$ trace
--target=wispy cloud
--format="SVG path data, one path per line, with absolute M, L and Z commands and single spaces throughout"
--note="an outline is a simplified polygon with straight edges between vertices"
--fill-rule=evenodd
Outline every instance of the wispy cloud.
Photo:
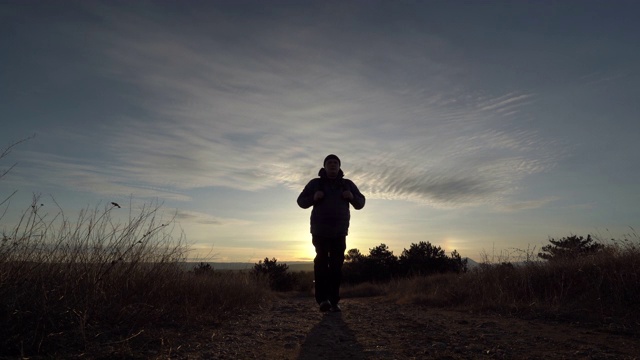
M 240 226 L 249 224 L 250 222 L 246 220 L 229 218 L 216 217 L 206 213 L 186 210 L 176 209 L 175 220 L 181 223 L 191 223 L 207 225 L 219 225 L 221 226 L 225 225 Z
M 481 110 L 492 110 L 498 112 L 498 113 L 508 111 L 528 103 L 524 101 L 529 99 L 533 96 L 529 94 L 508 94 L 479 104 Z
M 544 198 L 532 200 L 515 202 L 503 204 L 500 204 L 495 208 L 500 211 L 511 212 L 525 210 L 529 210 L 543 207 L 548 204 L 555 201 L 560 199 L 557 197 L 544 197 Z
M 207 187 L 225 187 L 253 191 L 283 184 L 297 190 L 316 174 L 322 158 L 330 152 L 343 156 L 344 171 L 372 198 L 403 199 L 441 206 L 460 206 L 490 203 L 510 195 L 525 176 L 552 168 L 558 152 L 533 131 L 518 127 L 519 117 L 536 98 L 534 94 L 515 89 L 507 94 L 490 95 L 459 82 L 459 62 L 455 66 L 427 55 L 437 51 L 444 60 L 452 54 L 450 43 L 421 33 L 420 48 L 408 37 L 400 44 L 405 52 L 379 51 L 394 48 L 394 34 L 372 40 L 371 49 L 348 49 L 330 28 L 308 26 L 304 28 L 278 27 L 278 21 L 202 24 L 181 33 L 179 26 L 153 22 L 152 18 L 128 13 L 125 17 L 107 16 L 108 31 L 99 33 L 97 46 L 105 56 L 104 73 L 130 86 L 128 99 L 140 112 L 126 115 L 114 113 L 100 148 L 112 159 L 99 165 L 81 159 L 48 157 L 38 164 L 53 179 L 77 188 L 100 193 L 138 193 L 187 200 L 183 190 Z M 185 219 L 216 223 L 217 219 L 184 214 Z M 226 41 L 224 34 L 244 32 L 237 42 Z
M 48 154 L 29 152 L 24 152 L 24 158 L 28 162 L 30 171 L 19 169 L 15 172 L 13 182 L 18 181 L 24 184 L 32 183 L 36 185 L 61 186 L 78 191 L 84 191 L 114 198 L 126 197 L 132 195 L 145 198 L 158 198 L 182 201 L 190 200 L 190 197 L 177 191 L 173 188 L 155 186 L 149 182 L 138 182 L 131 178 L 126 172 L 122 172 L 118 167 L 106 162 L 95 159 L 85 160 L 78 157 L 70 157 Z M 37 179 L 32 178 L 35 175 Z

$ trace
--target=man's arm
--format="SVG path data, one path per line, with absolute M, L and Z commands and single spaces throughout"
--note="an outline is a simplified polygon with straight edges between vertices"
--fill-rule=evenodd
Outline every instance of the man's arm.
M 314 195 L 316 191 L 316 187 L 312 179 L 305 187 L 298 197 L 297 202 L 300 207 L 304 209 L 311 207 L 314 203 Z
M 354 209 L 359 210 L 363 208 L 365 204 L 365 196 L 361 193 L 357 187 L 353 182 L 349 180 L 349 184 L 350 190 L 353 195 L 353 198 L 349 201 L 350 203 L 354 208 Z

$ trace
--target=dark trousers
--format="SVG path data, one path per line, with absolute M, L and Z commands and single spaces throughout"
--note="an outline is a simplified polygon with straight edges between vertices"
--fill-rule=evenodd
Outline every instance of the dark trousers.
M 342 268 L 344 261 L 344 254 L 346 247 L 346 236 L 326 237 L 320 237 L 314 235 L 312 240 L 315 247 L 316 255 L 314 262 L 315 294 L 315 298 L 318 304 L 328 299 L 332 304 L 336 304 L 340 301 L 339 292 L 342 276 Z

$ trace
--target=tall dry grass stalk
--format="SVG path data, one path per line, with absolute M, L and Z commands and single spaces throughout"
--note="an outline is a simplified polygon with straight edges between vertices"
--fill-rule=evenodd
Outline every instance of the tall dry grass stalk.
M 51 218 L 42 213 L 38 198 L 34 198 L 32 205 L 12 228 L 4 231 L 0 247 L 0 355 L 16 355 L 51 354 L 72 349 L 83 351 L 111 344 L 121 344 L 146 335 L 145 331 L 163 326 L 183 328 L 191 325 L 218 320 L 225 314 L 236 309 L 258 303 L 268 295 L 267 289 L 245 274 L 196 274 L 185 269 L 184 262 L 189 251 L 182 233 L 175 238 L 173 221 L 160 222 L 159 204 L 149 204 L 124 216 L 117 215 L 125 210 L 111 205 L 82 211 L 74 220 L 67 218 L 61 210 Z

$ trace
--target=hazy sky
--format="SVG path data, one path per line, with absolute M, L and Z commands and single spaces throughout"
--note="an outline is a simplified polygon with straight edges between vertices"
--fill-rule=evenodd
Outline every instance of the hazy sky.
M 81 209 L 115 201 L 127 208 L 158 199 L 167 215 L 175 213 L 195 256 L 212 253 L 215 261 L 253 262 L 269 256 L 282 261 L 311 260 L 314 254 L 309 231 L 309 210 L 299 209 L 295 200 L 306 183 L 315 177 L 327 153 L 339 155 L 343 170 L 368 198 L 364 209 L 353 212 L 348 247 L 367 251 L 383 242 L 398 256 L 409 244 L 425 240 L 479 261 L 482 253 L 514 252 L 543 246 L 550 237 L 596 234 L 606 238 L 622 238 L 640 224 L 640 88 L 640 3 L 627 1 L 226 1 L 75 1 L 0 1 L 0 147 L 36 133 L 0 162 L 0 169 L 19 163 L 0 183 L 0 198 L 17 190 L 0 225 L 0 230 L 9 228 L 14 218 L 29 205 L 33 193 L 42 194 L 43 209 L 55 212 L 54 197 L 68 216 Z

